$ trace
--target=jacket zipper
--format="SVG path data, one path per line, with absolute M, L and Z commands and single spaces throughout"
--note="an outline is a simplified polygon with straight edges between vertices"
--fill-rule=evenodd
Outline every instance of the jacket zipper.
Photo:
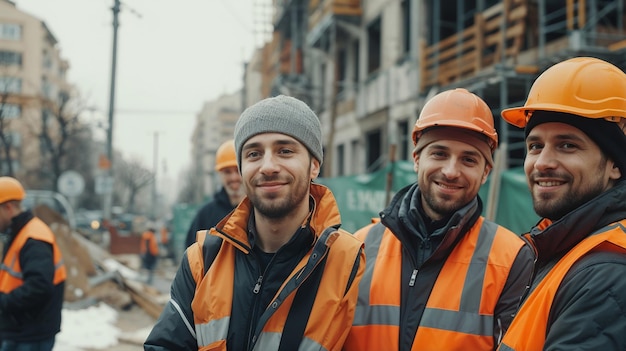
M 315 265 L 303 279 L 301 279 L 297 286 L 289 293 L 289 295 L 295 292 L 310 276 L 318 267 L 323 257 L 320 257 L 315 264 Z M 256 334 L 251 337 L 247 339 L 252 341 L 248 345 L 248 350 L 253 350 L 255 345 L 258 340 L 258 334 Z M 256 295 L 258 293 L 257 288 L 260 290 L 263 278 L 262 274 L 257 280 L 253 291 Z M 306 269 L 307 265 L 305 265 L 299 272 L 295 274 L 292 278 L 293 279 L 299 276 Z M 276 292 L 276 296 L 280 296 L 284 290 L 280 290 Z M 327 250 L 326 252 L 321 256 L 325 256 L 327 254 Z M 272 300 L 271 304 L 275 303 L 275 300 Z M 313 252 L 312 255 L 317 255 L 317 253 Z M 257 305 L 255 301 L 255 312 Z M 251 327 L 249 333 L 253 331 Z M 256 324 L 254 330 L 258 327 Z

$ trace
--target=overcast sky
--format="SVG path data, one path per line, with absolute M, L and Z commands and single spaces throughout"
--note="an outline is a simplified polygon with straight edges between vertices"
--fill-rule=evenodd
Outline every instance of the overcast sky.
M 122 151 L 126 158 L 140 158 L 146 167 L 152 169 L 154 162 L 154 134 L 158 132 L 158 146 L 159 174 L 163 174 L 163 163 L 167 164 L 167 175 L 174 177 L 190 165 L 190 139 L 196 116 L 205 101 L 213 100 L 222 94 L 234 92 L 242 87 L 243 63 L 248 60 L 260 39 L 263 14 L 269 11 L 265 0 L 123 0 L 119 18 L 115 104 L 116 108 L 113 139 L 114 148 Z M 93 119 L 107 122 L 110 90 L 113 37 L 113 0 L 13 0 L 19 8 L 43 20 L 58 40 L 62 55 L 70 64 L 68 80 L 80 89 L 83 99 L 96 108 Z

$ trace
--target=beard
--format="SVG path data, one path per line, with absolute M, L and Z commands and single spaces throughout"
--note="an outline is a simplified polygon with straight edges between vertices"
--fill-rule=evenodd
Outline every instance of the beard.
M 300 205 L 307 199 L 310 182 L 308 178 L 299 179 L 295 178 L 291 182 L 294 186 L 288 193 L 286 197 L 279 194 L 271 194 L 264 196 L 260 196 L 253 191 L 248 191 L 248 197 L 255 210 L 260 214 L 271 219 L 278 219 L 286 217 L 291 213 L 297 210 Z M 262 181 L 274 181 L 280 179 L 279 177 L 263 177 Z M 307 176 L 310 172 L 306 172 Z
M 423 192 L 422 197 L 426 205 L 430 210 L 439 215 L 440 219 L 446 217 L 460 209 L 464 207 L 472 199 L 459 198 L 455 201 L 451 202 L 452 198 L 451 196 L 445 195 L 436 196 L 429 192 Z M 438 219 L 437 217 L 432 219 Z
M 533 207 L 536 213 L 541 217 L 547 218 L 553 221 L 559 220 L 566 215 L 591 200 L 605 191 L 605 186 L 600 179 L 584 188 L 572 189 L 563 196 L 559 198 L 554 194 L 538 194 L 532 193 Z M 571 177 L 560 176 L 564 178 L 571 182 Z M 543 176 L 538 173 L 537 176 Z

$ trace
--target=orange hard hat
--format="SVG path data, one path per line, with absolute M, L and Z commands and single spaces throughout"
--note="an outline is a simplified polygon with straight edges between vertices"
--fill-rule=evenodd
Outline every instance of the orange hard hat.
M 237 167 L 237 160 L 234 141 L 233 139 L 227 141 L 220 145 L 216 152 L 216 170 L 219 171 L 229 167 Z
M 461 88 L 445 91 L 436 95 L 425 104 L 415 124 L 412 135 L 414 145 L 416 145 L 422 131 L 431 127 L 454 127 L 468 130 L 480 133 L 487 137 L 488 144 L 492 152 L 497 148 L 498 142 L 498 137 L 494 125 L 494 119 L 490 108 L 481 98 L 465 89 Z
M 25 196 L 25 191 L 21 183 L 16 179 L 8 176 L 0 177 L 0 203 L 4 203 L 8 201 L 15 200 L 23 200 Z
M 586 57 L 576 57 L 556 64 L 550 67 L 537 78 L 530 89 L 525 106 L 506 109 L 501 112 L 502 117 L 509 123 L 521 128 L 525 127 L 533 112 L 537 110 L 567 113 L 594 119 L 603 118 L 610 121 L 617 122 L 622 118 L 626 118 L 626 74 L 617 67 L 605 61 L 596 58 Z

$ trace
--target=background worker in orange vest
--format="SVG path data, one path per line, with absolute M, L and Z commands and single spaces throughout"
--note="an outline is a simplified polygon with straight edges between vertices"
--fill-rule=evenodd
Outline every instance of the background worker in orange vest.
M 61 253 L 53 233 L 47 225 L 28 210 L 23 210 L 21 202 L 25 196 L 24 188 L 19 181 L 10 177 L 0 177 L 0 231 L 7 236 L 0 271 L 0 351 L 19 350 L 38 350 L 51 351 L 54 345 L 56 334 L 60 331 L 62 306 L 63 302 L 66 272 Z
M 290 350 L 317 350 L 340 351 L 352 321 L 358 293 L 358 284 L 364 269 L 363 244 L 352 235 L 339 229 L 340 215 L 334 196 L 328 188 L 313 182 L 320 172 L 323 156 L 321 124 L 317 116 L 302 100 L 282 95 L 262 100 L 247 108 L 236 122 L 234 133 L 239 168 L 247 195 L 234 210 L 209 231 L 200 232 L 198 240 L 187 249 L 172 285 L 171 298 L 144 344 L 144 351 L 176 350 L 250 350 L 267 351 Z
M 511 124 L 525 128 L 526 152 L 524 167 L 535 210 L 543 219 L 525 236 L 539 253 L 531 289 L 503 340 L 499 350 L 626 350 L 626 184 L 624 180 L 626 173 L 626 74 L 612 64 L 595 58 L 577 57 L 554 65 L 541 74 L 532 85 L 525 106 L 502 110 L 502 117 Z
M 516 234 L 480 216 L 483 208 L 478 192 L 493 166 L 492 156 L 498 141 L 491 110 L 481 98 L 463 88 L 441 92 L 425 104 L 415 125 L 412 135 L 415 147 L 413 154 L 417 182 L 399 191 L 386 209 L 380 213 L 380 222 L 363 227 L 354 235 L 365 241 L 366 271 L 359 287 L 359 298 L 352 328 L 344 347 L 344 351 L 415 350 L 493 350 L 509 324 L 530 279 L 534 257 L 532 251 Z
M 148 271 L 147 283 L 152 285 L 155 270 L 158 262 L 158 254 L 159 252 L 158 245 L 155 233 L 153 226 L 149 226 L 142 234 L 140 245 L 140 251 L 142 262 L 142 267 Z
M 234 140 L 230 139 L 220 145 L 216 153 L 216 159 L 215 170 L 218 172 L 222 187 L 215 195 L 213 199 L 206 204 L 198 211 L 191 224 L 188 231 L 186 241 L 186 248 L 196 241 L 196 235 L 197 231 L 210 229 L 214 226 L 224 217 L 236 207 L 245 196 L 240 174 L 237 167 L 237 161 Z

